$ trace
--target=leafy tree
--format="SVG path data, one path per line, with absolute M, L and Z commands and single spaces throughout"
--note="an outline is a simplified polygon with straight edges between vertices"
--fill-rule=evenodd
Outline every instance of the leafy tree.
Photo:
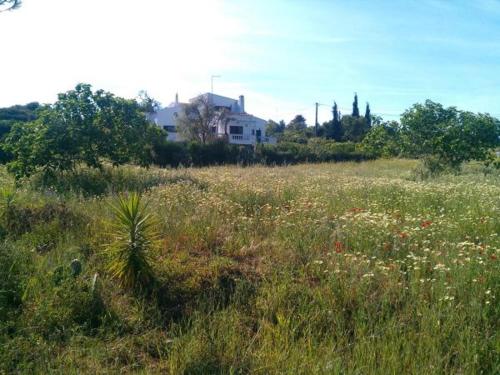
M 42 109 L 37 120 L 24 124 L 16 124 L 4 141 L 4 147 L 13 154 L 13 159 L 8 165 L 9 170 L 19 177 L 30 175 L 40 169 L 46 173 L 58 171 L 73 170 L 77 164 L 83 163 L 91 167 L 101 167 L 104 159 L 110 160 L 114 165 L 132 162 L 147 166 L 151 163 L 153 144 L 163 137 L 163 131 L 147 121 L 145 114 L 136 101 L 116 97 L 110 93 L 99 90 L 93 93 L 89 84 L 78 84 L 75 89 L 59 95 L 57 103 Z
M 21 6 L 21 0 L 0 0 L 0 12 L 17 9 L 17 8 Z
M 285 124 L 283 120 L 282 120 L 278 123 L 272 120 L 269 120 L 266 125 L 266 129 L 265 132 L 267 136 L 277 136 L 282 135 L 285 129 Z
M 37 117 L 37 113 L 41 107 L 38 102 L 33 102 L 25 105 L 16 105 L 4 108 L 0 108 L 0 141 L 4 139 L 10 131 L 14 124 L 19 122 L 24 123 L 35 120 Z M 5 163 L 12 159 L 12 155 L 4 149 L 4 148 L 0 143 L 0 162 Z
M 399 124 L 394 121 L 376 125 L 371 128 L 364 138 L 361 144 L 361 150 L 370 155 L 378 157 L 389 157 L 398 156 L 400 153 L 400 141 Z
M 415 104 L 403 114 L 401 120 L 403 145 L 406 153 L 411 156 L 422 158 L 424 165 L 439 169 L 445 167 L 458 169 L 463 162 L 474 160 L 485 160 L 493 148 L 499 144 L 500 128 L 499 121 L 487 114 L 477 114 L 457 110 L 455 107 L 444 108 L 441 104 L 428 100 L 423 104 Z
M 178 131 L 185 140 L 190 141 L 197 141 L 205 144 L 216 139 L 216 126 L 222 122 L 224 126 L 226 135 L 228 134 L 227 129 L 227 125 L 229 121 L 228 110 L 221 108 L 216 108 L 210 101 L 208 96 L 203 95 L 198 97 L 190 103 L 183 106 L 176 121 Z
M 315 136 L 314 128 L 310 127 L 307 127 L 300 130 L 296 130 L 286 129 L 285 131 L 279 139 L 280 142 L 297 143 L 306 144 L 310 138 Z
M 362 141 L 362 140 L 368 131 L 369 130 L 366 124 L 364 117 L 356 117 L 347 115 L 343 116 L 341 122 L 343 134 L 343 140 L 345 141 L 358 142 Z
M 307 127 L 306 120 L 303 116 L 299 114 L 294 117 L 286 127 L 286 130 L 297 131 L 302 131 L 306 129 Z
M 358 100 L 357 93 L 355 93 L 353 105 L 352 117 L 357 118 L 359 118 L 360 115 L 359 114 Z

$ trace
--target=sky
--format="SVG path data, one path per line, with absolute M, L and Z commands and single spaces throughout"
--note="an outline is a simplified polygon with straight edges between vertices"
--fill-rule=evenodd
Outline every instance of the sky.
M 500 118 L 500 0 L 246 0 L 24 0 L 20 9 L 0 13 L 0 107 L 36 101 L 52 104 L 57 98 L 57 94 L 71 89 L 79 82 L 91 83 L 94 88 L 110 91 L 119 96 L 134 98 L 142 89 L 167 106 L 178 92 L 181 102 L 210 90 L 213 75 L 214 93 L 235 98 L 245 94 L 246 111 L 261 118 L 290 121 L 296 114 L 303 114 L 310 125 L 314 124 L 315 102 L 319 103 L 319 123 L 330 120 L 334 99 L 344 115 L 351 112 L 354 92 L 358 94 L 361 112 L 369 101 L 372 112 L 388 120 L 396 119 L 413 104 L 429 99 L 461 109 L 489 113 Z

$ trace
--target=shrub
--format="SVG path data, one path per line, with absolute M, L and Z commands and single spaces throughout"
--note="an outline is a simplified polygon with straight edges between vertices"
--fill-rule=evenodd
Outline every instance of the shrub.
M 148 288 L 155 279 L 151 263 L 151 251 L 153 247 L 156 236 L 155 229 L 155 224 L 153 218 L 147 209 L 147 205 L 141 204 L 141 199 L 138 193 L 133 193 L 126 197 L 119 197 L 116 205 L 112 206 L 115 217 L 115 221 L 112 224 L 112 229 L 111 233 L 113 241 L 108 248 L 110 259 L 108 267 L 110 274 L 121 282 L 122 286 L 128 289 L 139 288 Z

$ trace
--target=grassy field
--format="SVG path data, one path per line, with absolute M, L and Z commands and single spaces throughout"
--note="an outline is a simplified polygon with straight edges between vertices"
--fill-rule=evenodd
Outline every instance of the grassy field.
M 356 164 L 346 163 L 275 167 L 221 167 L 169 170 L 132 168 L 107 169 L 102 173 L 87 171 L 61 177 L 52 185 L 34 177 L 15 188 L 12 179 L 2 170 L 0 276 L 0 373 L 75 373 L 270 374 L 500 374 L 499 302 L 500 272 L 500 175 L 484 174 L 479 166 L 469 165 L 462 173 L 419 182 L 412 178 L 415 161 L 383 160 Z M 147 296 L 122 289 L 107 271 L 110 223 L 114 220 L 110 206 L 118 193 L 129 190 L 141 191 L 155 217 L 160 238 L 151 256 L 158 286 Z M 70 275 L 70 262 L 76 258 L 82 262 L 82 272 L 77 278 Z

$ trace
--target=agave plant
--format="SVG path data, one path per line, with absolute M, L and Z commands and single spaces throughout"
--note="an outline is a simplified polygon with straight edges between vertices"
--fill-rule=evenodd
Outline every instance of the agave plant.
M 157 238 L 155 230 L 155 222 L 153 216 L 149 213 L 147 204 L 142 204 L 140 195 L 137 193 L 132 193 L 127 196 L 119 196 L 116 204 L 112 206 L 115 217 L 114 221 L 111 225 L 111 235 L 113 240 L 108 249 L 110 256 L 110 261 L 108 265 L 108 270 L 112 276 L 120 280 L 122 286 L 128 289 L 138 288 L 144 288 L 150 286 L 155 279 L 151 263 L 152 259 L 151 255 L 151 251 Z

